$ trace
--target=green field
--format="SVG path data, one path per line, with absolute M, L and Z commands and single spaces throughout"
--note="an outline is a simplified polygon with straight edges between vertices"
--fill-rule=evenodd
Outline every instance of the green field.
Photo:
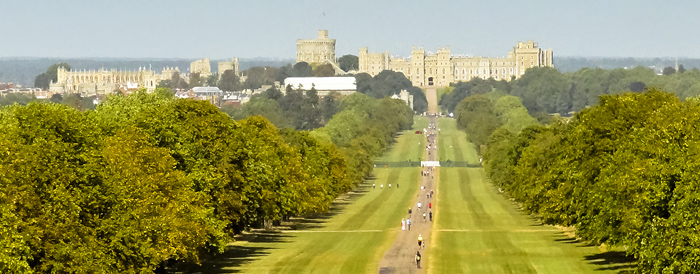
M 440 162 L 449 160 L 454 161 L 466 161 L 472 164 L 477 164 L 479 160 L 473 145 L 466 142 L 466 134 L 456 128 L 456 120 L 451 118 L 438 118 L 438 127 L 440 130 L 438 134 L 438 153 Z
M 536 220 L 522 213 L 515 204 L 506 199 L 487 179 L 482 168 L 441 168 L 439 174 L 438 199 L 436 203 L 436 222 L 432 232 L 433 242 L 430 252 L 434 254 L 428 271 L 432 273 L 617 273 L 623 270 L 627 270 L 630 265 L 620 251 L 604 252 L 598 247 L 587 245 L 567 236 L 558 228 L 540 225 Z M 456 132 L 454 119 L 440 119 L 439 124 L 441 131 L 439 150 L 442 159 L 448 158 L 458 161 L 475 161 L 476 153 L 472 145 L 466 142 L 465 134 Z
M 435 221 L 432 232 L 424 270 L 429 273 L 626 273 L 632 264 L 621 251 L 603 252 L 601 248 L 576 241 L 557 228 L 542 225 L 521 211 L 490 184 L 482 168 L 440 168 L 438 175 L 437 199 L 434 204 Z M 400 229 L 399 224 L 417 191 L 420 178 L 419 168 L 388 168 L 376 167 L 374 173 L 375 177 L 336 203 L 330 213 L 313 218 L 301 219 L 296 230 L 260 231 L 245 234 L 232 243 L 226 253 L 190 273 L 377 273 L 380 260 L 396 239 Z M 456 129 L 454 119 L 440 119 L 439 152 L 444 160 L 479 162 L 473 145 L 466 142 L 466 135 Z M 381 159 L 388 161 L 402 161 L 423 157 L 424 145 L 423 136 L 414 134 L 412 130 L 404 132 L 390 152 Z M 427 126 L 425 117 L 416 117 L 415 129 Z M 398 181 L 402 185 L 398 190 L 395 185 Z M 379 189 L 379 184 L 385 184 L 384 189 Z M 390 181 L 393 188 L 386 187 Z
M 376 161 L 387 161 L 392 162 L 409 160 L 414 161 L 425 160 L 424 158 L 426 142 L 424 135 L 420 134 L 415 134 L 415 131 L 424 129 L 428 127 L 428 121 L 426 117 L 422 116 L 414 116 L 414 124 L 412 130 L 404 131 L 400 136 L 397 143 L 396 143 L 391 147 L 389 152 L 382 156 Z
M 419 168 L 386 168 L 376 167 L 374 173 L 374 179 L 366 182 L 348 196 L 346 200 L 335 203 L 330 213 L 314 218 L 303 219 L 298 230 L 267 232 L 259 231 L 244 235 L 231 245 L 226 253 L 202 267 L 190 272 L 197 273 L 376 273 L 383 253 L 391 246 L 400 228 L 400 222 L 417 191 L 420 178 Z M 417 160 L 423 156 L 425 143 L 423 135 L 413 133 L 427 126 L 427 118 L 416 116 L 413 130 L 403 132 L 398 141 L 382 159 L 386 161 L 396 161 Z M 388 189 L 388 183 L 392 183 L 392 188 Z M 400 183 L 400 188 L 396 189 L 396 183 Z M 380 184 L 384 184 L 384 189 L 380 189 Z M 376 184 L 376 188 L 372 189 L 372 184 Z

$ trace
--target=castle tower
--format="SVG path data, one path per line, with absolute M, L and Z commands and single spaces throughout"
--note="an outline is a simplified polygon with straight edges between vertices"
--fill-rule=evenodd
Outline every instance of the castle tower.
M 218 63 L 218 74 L 220 78 L 226 70 L 232 70 L 237 76 L 239 72 L 239 58 L 235 57 L 230 60 L 232 61 L 222 61 Z
M 415 79 L 410 79 L 414 85 L 418 86 L 422 86 L 427 85 L 426 76 L 425 69 L 426 71 L 425 64 L 425 51 L 423 47 L 416 48 L 413 45 L 411 53 L 411 73 Z
M 368 71 L 368 48 L 366 47 L 362 47 L 359 49 L 358 60 L 358 69 L 360 72 L 364 72 Z
M 434 83 L 435 83 L 439 86 L 445 86 L 450 84 L 453 80 L 453 68 L 452 63 L 451 52 L 449 46 L 442 49 L 438 49 L 437 54 L 437 79 L 434 79 Z
M 198 73 L 200 74 L 200 78 L 205 78 L 211 75 L 211 67 L 209 58 L 205 58 L 205 59 L 196 60 L 190 64 L 190 74 L 194 73 Z
M 306 62 L 310 64 L 322 64 L 327 61 L 336 62 L 335 47 L 336 40 L 328 37 L 328 30 L 318 30 L 318 39 L 303 40 L 301 39 L 297 40 L 297 62 Z

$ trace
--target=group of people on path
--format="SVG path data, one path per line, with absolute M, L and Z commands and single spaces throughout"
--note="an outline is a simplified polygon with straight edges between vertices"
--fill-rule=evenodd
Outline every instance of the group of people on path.
M 376 184 L 373 183 L 372 187 L 375 189 L 376 189 Z M 396 188 L 399 188 L 399 184 L 398 181 L 396 184 Z M 383 184 L 380 184 L 380 189 L 383 189 Z M 388 188 L 391 188 L 391 184 L 388 184 Z
M 418 197 L 419 198 L 416 204 L 417 211 L 421 213 L 425 223 L 426 221 L 426 216 L 431 223 L 433 221 L 432 200 L 434 192 L 431 189 L 428 193 L 426 187 L 421 184 L 421 192 Z M 434 123 L 429 124 L 430 133 L 426 131 L 426 135 L 428 143 L 426 146 L 429 158 L 433 155 L 434 150 L 437 148 L 435 144 L 436 131 L 436 127 Z M 415 260 L 417 268 L 421 269 L 421 264 L 422 256 L 419 249 L 425 249 L 426 243 L 421 234 L 419 234 L 417 240 L 419 250 L 416 251 Z M 421 171 L 421 175 L 427 179 L 434 179 L 434 175 L 435 167 L 428 167 Z M 408 208 L 408 219 L 402 221 L 402 230 L 405 230 L 405 226 L 408 226 L 408 230 L 410 230 L 411 217 L 412 213 L 412 208 Z M 424 203 L 427 203 L 427 210 L 423 210 Z M 421 195 L 425 195 L 425 200 L 423 200 Z

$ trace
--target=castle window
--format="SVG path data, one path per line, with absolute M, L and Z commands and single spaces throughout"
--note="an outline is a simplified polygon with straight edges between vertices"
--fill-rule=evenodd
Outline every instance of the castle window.
M 509 68 L 509 73 L 512 74 L 513 74 L 513 68 L 511 68 L 513 67 Z

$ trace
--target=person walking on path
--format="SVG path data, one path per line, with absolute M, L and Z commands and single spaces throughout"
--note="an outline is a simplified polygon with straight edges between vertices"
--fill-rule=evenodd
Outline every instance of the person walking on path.
M 408 228 L 409 232 L 411 228 L 411 222 L 410 218 L 406 220 L 406 224 Z
M 418 269 L 420 269 L 421 255 L 419 251 L 417 251 L 415 259 L 417 266 Z
M 404 232 L 406 229 L 406 223 L 404 219 L 402 219 L 401 223 L 401 227 Z
M 417 208 L 420 212 L 421 207 L 421 203 L 419 201 L 417 204 Z
M 423 217 L 425 223 L 426 220 L 426 213 L 423 213 Z
M 410 218 L 412 213 L 412 209 L 410 207 L 408 210 L 409 219 Z
M 430 210 L 429 215 L 430 222 L 432 222 L 433 216 L 432 210 L 431 212 Z
M 422 245 L 423 239 L 421 235 L 422 234 L 419 234 L 418 239 L 418 247 L 420 248 Z
M 432 209 L 432 204 L 430 201 L 429 205 L 429 209 Z

